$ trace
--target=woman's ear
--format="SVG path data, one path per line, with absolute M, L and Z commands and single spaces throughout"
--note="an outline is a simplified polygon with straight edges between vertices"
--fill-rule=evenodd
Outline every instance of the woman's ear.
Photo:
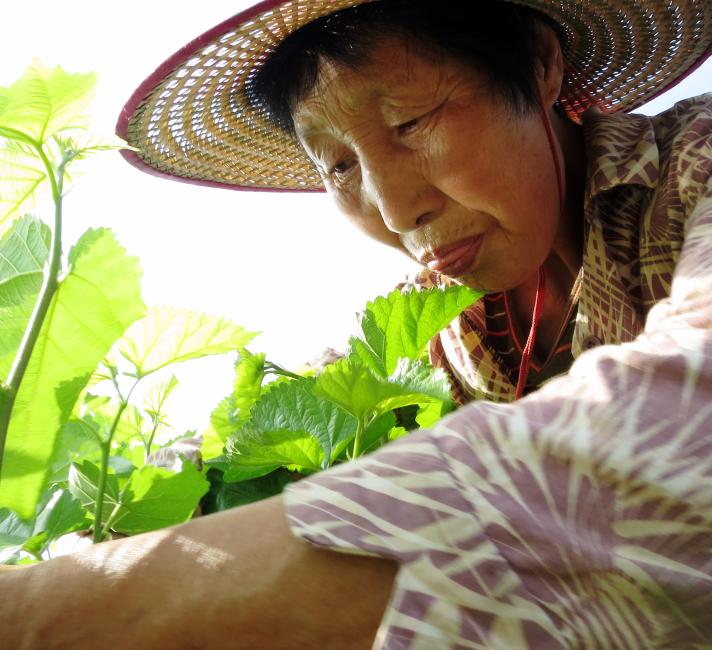
M 560 94 L 564 71 L 563 56 L 558 38 L 554 30 L 544 24 L 539 27 L 540 34 L 539 39 L 539 60 L 537 64 L 537 81 L 539 88 L 539 93 L 545 106 L 553 106 Z

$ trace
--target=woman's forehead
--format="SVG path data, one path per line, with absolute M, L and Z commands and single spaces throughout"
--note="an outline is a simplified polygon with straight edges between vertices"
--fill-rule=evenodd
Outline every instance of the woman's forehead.
M 316 82 L 306 97 L 298 101 L 293 111 L 294 123 L 299 133 L 319 127 L 319 123 L 336 111 L 355 115 L 368 108 L 375 106 L 385 111 L 406 107 L 418 108 L 419 104 L 425 105 L 459 72 L 457 63 L 444 56 L 427 56 L 421 51 L 416 51 L 405 39 L 394 37 L 383 40 L 375 46 L 368 59 L 358 65 L 348 66 L 333 63 L 327 60 L 321 61 Z

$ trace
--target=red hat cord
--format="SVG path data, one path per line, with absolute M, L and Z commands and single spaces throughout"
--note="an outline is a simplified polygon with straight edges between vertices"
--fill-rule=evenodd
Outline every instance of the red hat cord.
M 542 314 L 546 288 L 546 281 L 543 266 L 538 269 L 538 281 L 533 310 L 531 326 L 527 340 L 522 352 L 515 395 L 515 399 L 520 399 L 523 395 L 530 369 L 532 356 L 536 339 L 537 328 Z M 563 182 L 561 168 L 554 144 L 554 137 L 549 119 L 540 96 L 539 105 L 542 119 L 555 168 L 559 199 L 559 206 L 560 214 L 563 209 L 564 199 Z

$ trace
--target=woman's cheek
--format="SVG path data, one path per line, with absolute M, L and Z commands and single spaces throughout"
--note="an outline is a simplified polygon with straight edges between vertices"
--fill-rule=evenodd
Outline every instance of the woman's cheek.
M 373 239 L 383 244 L 402 250 L 404 250 L 398 234 L 388 229 L 378 214 L 376 214 L 371 218 L 361 219 L 356 225 L 360 230 Z
M 363 219 L 365 205 L 362 200 L 351 192 L 331 186 L 327 186 L 327 191 L 338 211 L 341 214 L 356 225 Z
M 490 155 L 482 142 L 477 142 L 467 130 L 449 129 L 433 142 L 430 148 L 428 160 L 429 176 L 438 187 L 457 202 L 471 209 L 480 209 L 484 208 L 479 199 L 484 199 L 499 181 L 498 161 Z
M 357 229 L 371 238 L 384 244 L 397 248 L 402 248 L 400 240 L 397 234 L 389 230 L 385 225 L 377 209 L 366 202 L 362 198 L 351 193 L 334 190 L 327 190 L 339 212 Z

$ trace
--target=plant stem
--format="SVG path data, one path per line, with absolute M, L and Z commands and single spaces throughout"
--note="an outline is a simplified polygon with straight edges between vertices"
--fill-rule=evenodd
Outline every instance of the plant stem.
M 64 172 L 68 159 L 63 159 L 55 171 L 40 143 L 32 143 L 45 167 L 50 184 L 55 207 L 54 226 L 51 232 L 51 247 L 48 261 L 44 268 L 43 281 L 29 320 L 6 382 L 2 387 L 4 395 L 0 401 L 0 476 L 2 471 L 4 451 L 13 406 L 52 299 L 58 285 L 58 278 L 61 265 L 62 209 L 62 195 Z
M 9 422 L 14 402 L 14 395 L 12 395 L 11 390 L 8 386 L 2 384 L 0 387 L 0 477 L 2 472 L 2 465 L 5 443 L 9 426 Z
M 360 448 L 361 446 L 363 433 L 365 428 L 363 418 L 357 418 L 357 428 L 354 440 L 354 444 L 353 448 L 352 459 L 357 458 L 360 454 Z
M 150 454 L 152 443 L 158 428 L 159 422 L 159 417 L 155 417 L 153 423 L 153 427 L 148 439 L 148 441 L 145 446 L 145 458 L 147 459 Z
M 128 401 L 122 399 L 121 401 L 107 438 L 102 445 L 102 452 L 99 481 L 98 480 L 95 504 L 93 538 L 93 544 L 101 542 L 106 534 L 101 525 L 103 513 L 104 497 L 108 475 L 108 467 L 112 441 L 121 416 L 128 405 Z
M 104 534 L 101 525 L 101 521 L 103 514 L 103 500 L 108 474 L 108 464 L 110 452 L 110 441 L 103 441 L 102 446 L 100 473 L 95 500 L 93 535 L 92 540 L 95 545 L 103 540 Z
M 119 407 L 108 434 L 107 438 L 102 445 L 102 454 L 99 481 L 97 485 L 94 518 L 93 541 L 94 544 L 101 542 L 108 532 L 110 523 L 114 516 L 116 511 L 116 506 L 107 521 L 107 525 L 102 528 L 101 523 L 103 515 L 103 506 L 104 496 L 108 474 L 108 467 L 112 441 L 124 410 L 128 407 L 131 395 L 141 379 L 136 380 L 129 390 L 125 398 L 122 395 L 115 376 L 112 379 L 120 399 Z
M 116 515 L 119 510 L 126 488 L 125 486 L 124 488 L 120 493 L 116 503 L 110 514 L 107 518 L 106 522 L 101 530 L 101 538 L 102 540 L 107 536 L 112 525 L 114 524 Z
M 303 379 L 305 378 L 297 374 L 291 372 L 271 362 L 264 363 L 264 372 L 287 377 L 294 379 Z

